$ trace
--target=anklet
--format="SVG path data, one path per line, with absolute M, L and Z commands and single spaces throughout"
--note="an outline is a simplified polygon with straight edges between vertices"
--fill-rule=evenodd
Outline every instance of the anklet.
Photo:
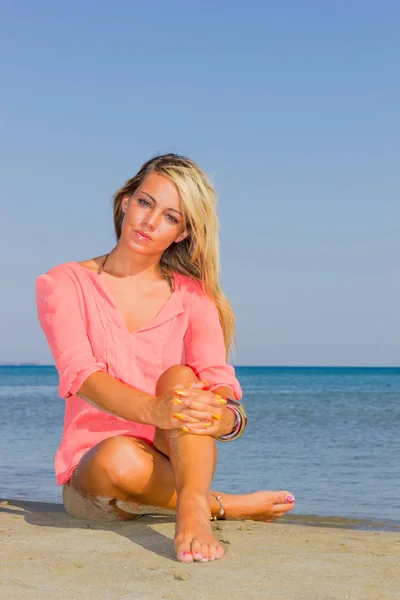
M 215 515 L 210 517 L 211 522 L 212 521 L 216 521 L 219 518 L 223 516 L 225 513 L 224 509 L 224 505 L 220 496 L 215 494 L 211 493 L 212 496 L 216 498 L 220 505 L 220 508 L 217 514 Z

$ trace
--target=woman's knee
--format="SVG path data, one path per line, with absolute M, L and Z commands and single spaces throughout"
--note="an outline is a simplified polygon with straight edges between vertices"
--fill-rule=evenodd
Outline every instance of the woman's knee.
M 178 383 L 188 383 L 198 381 L 198 379 L 194 372 L 189 366 L 185 365 L 175 365 L 170 367 L 165 371 L 162 374 L 157 381 L 156 392 L 157 395 L 164 393 L 172 389 L 172 387 Z
M 79 474 L 80 478 L 86 474 L 88 479 L 96 479 L 99 484 L 99 477 L 107 487 L 110 486 L 123 490 L 132 486 L 132 481 L 136 481 L 140 486 L 140 480 L 147 481 L 148 477 L 148 471 L 151 467 L 152 462 L 150 457 L 146 450 L 146 444 L 134 438 L 125 436 L 115 436 L 105 440 L 97 447 L 93 449 L 92 457 L 88 452 L 87 460 L 83 462 L 79 469 Z

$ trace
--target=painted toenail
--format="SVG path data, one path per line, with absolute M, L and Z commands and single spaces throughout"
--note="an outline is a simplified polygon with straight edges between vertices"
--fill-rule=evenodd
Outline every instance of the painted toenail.
M 295 496 L 290 495 L 286 496 L 286 499 L 285 499 L 287 503 L 291 503 L 294 502 L 295 498 L 293 497 Z
M 187 556 L 191 556 L 193 555 L 192 552 L 188 551 L 183 551 L 182 554 L 183 557 Z

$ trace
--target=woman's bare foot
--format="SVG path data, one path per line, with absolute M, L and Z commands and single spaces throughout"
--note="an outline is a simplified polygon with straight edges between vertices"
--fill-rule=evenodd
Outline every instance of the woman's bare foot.
M 224 550 L 212 532 L 210 518 L 210 510 L 207 498 L 195 494 L 182 493 L 178 501 L 176 524 L 176 531 L 174 543 L 178 560 L 182 562 L 206 562 L 224 557 Z M 224 505 L 225 517 L 229 519 L 247 519 L 268 522 L 272 522 L 290 511 L 294 508 L 294 497 L 287 491 L 274 492 L 268 491 L 261 491 L 253 493 L 240 495 L 223 494 L 218 492 Z
M 247 519 L 268 522 L 272 522 L 290 511 L 294 508 L 294 497 L 289 491 L 260 491 L 248 494 L 239 495 L 227 494 L 227 495 L 220 493 L 219 494 L 224 505 L 225 515 L 227 519 Z
M 212 532 L 210 518 L 211 517 L 208 499 L 199 495 L 189 494 L 182 492 L 179 497 L 178 501 L 176 523 L 176 530 L 174 544 L 178 560 L 182 562 L 206 562 L 220 558 L 224 555 L 224 550 Z

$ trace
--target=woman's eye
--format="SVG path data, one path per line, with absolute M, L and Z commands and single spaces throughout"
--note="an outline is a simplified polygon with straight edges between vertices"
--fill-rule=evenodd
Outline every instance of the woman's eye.
M 167 214 L 167 218 L 173 222 L 174 223 L 178 223 L 178 220 L 174 217 L 171 215 Z
M 140 198 L 138 201 L 138 203 L 149 207 L 151 206 L 149 202 L 145 200 Z

